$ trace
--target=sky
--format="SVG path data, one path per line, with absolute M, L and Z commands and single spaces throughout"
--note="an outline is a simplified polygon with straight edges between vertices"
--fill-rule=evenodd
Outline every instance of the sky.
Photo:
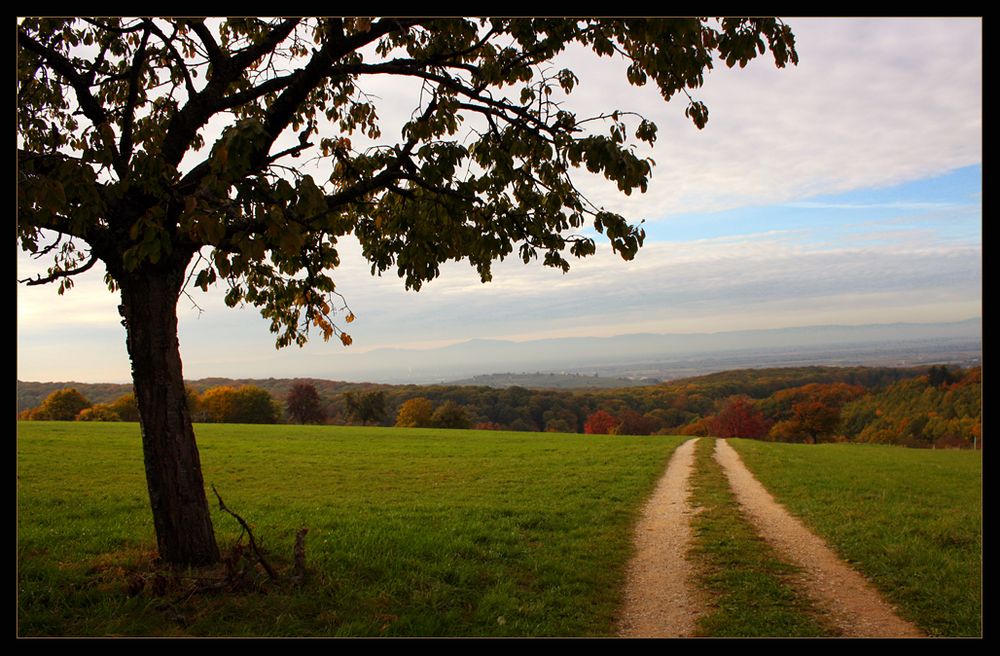
M 564 336 L 603 336 L 641 332 L 692 333 L 815 325 L 958 321 L 982 315 L 982 20 L 976 19 L 790 19 L 800 58 L 798 66 L 777 70 L 768 54 L 742 69 L 716 65 L 694 96 L 709 105 L 709 125 L 700 131 L 683 115 L 684 101 L 663 102 L 654 89 L 629 87 L 619 63 L 570 50 L 558 64 L 573 67 L 581 81 L 569 99 L 581 116 L 615 108 L 644 114 L 660 126 L 655 148 L 639 152 L 656 162 L 648 193 L 625 197 L 604 182 L 582 174 L 577 184 L 593 202 L 643 224 L 647 241 L 633 262 L 623 262 L 599 236 L 596 256 L 574 262 L 570 273 L 509 260 L 495 265 L 493 282 L 483 285 L 468 263 L 447 263 L 440 277 L 418 292 L 408 291 L 392 272 L 373 278 L 355 243 L 340 243 L 342 265 L 334 278 L 358 319 L 348 327 L 355 344 L 346 348 L 335 340 L 276 350 L 268 325 L 253 307 L 228 309 L 222 301 L 222 289 L 191 292 L 201 309 L 182 296 L 179 306 L 179 334 L 185 377 L 313 377 L 337 379 L 346 354 L 387 347 L 426 348 L 475 339 L 523 340 Z M 17 287 L 18 379 L 36 381 L 128 382 L 130 370 L 117 308 L 119 301 L 103 284 L 103 269 L 97 265 L 60 298 L 53 286 Z M 369 90 L 382 99 L 383 135 L 412 109 L 412 90 L 398 84 Z M 17 246 L 18 279 L 43 271 L 44 264 L 28 259 Z

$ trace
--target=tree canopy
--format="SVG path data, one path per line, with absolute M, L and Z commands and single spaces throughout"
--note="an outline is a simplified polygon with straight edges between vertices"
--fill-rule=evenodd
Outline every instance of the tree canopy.
M 648 188 L 653 163 L 637 154 L 636 144 L 656 141 L 657 126 L 647 118 L 609 108 L 595 115 L 578 115 L 569 102 L 579 79 L 575 71 L 551 63 L 570 47 L 625 60 L 631 85 L 654 84 L 664 99 L 687 96 L 686 114 L 700 128 L 708 121 L 708 108 L 690 95 L 716 60 L 740 66 L 770 50 L 777 67 L 797 62 L 792 31 L 777 18 L 669 19 L 435 18 L 103 18 L 24 18 L 17 28 L 17 238 L 21 248 L 52 263 L 46 274 L 20 281 L 30 285 L 58 282 L 60 293 L 72 285 L 72 277 L 103 261 L 108 288 L 119 293 L 142 431 L 145 466 L 160 555 L 168 562 L 196 564 L 219 560 L 184 385 L 177 333 L 176 303 L 190 286 L 225 285 L 227 305 L 253 304 L 269 322 L 278 347 L 305 343 L 312 328 L 349 346 L 353 313 L 334 285 L 341 240 L 353 235 L 374 274 L 394 270 L 410 289 L 435 278 L 446 261 L 467 260 L 487 282 L 494 261 L 514 256 L 567 271 L 570 257 L 590 256 L 597 249 L 588 227 L 604 235 L 621 258 L 631 259 L 645 240 L 642 228 L 584 198 L 573 180 L 576 170 L 601 175 L 625 194 Z M 400 129 L 385 134 L 371 84 L 380 79 L 415 81 L 411 113 Z
M 686 114 L 702 128 L 709 110 L 687 92 L 701 85 L 714 58 L 742 66 L 769 47 L 778 66 L 797 61 L 791 31 L 776 19 L 567 20 L 561 19 L 100 19 L 25 19 L 18 28 L 18 237 L 25 250 L 53 258 L 49 275 L 28 282 L 57 279 L 65 289 L 71 276 L 103 259 L 112 288 L 136 269 L 183 253 L 185 265 L 197 253 L 189 274 L 198 287 L 224 281 L 227 304 L 252 303 L 270 320 L 279 345 L 304 342 L 311 327 L 351 343 L 341 329 L 354 316 L 334 294 L 338 239 L 353 233 L 375 273 L 393 269 L 412 289 L 437 276 L 444 261 L 467 259 L 487 281 L 494 261 L 513 255 L 567 270 L 571 257 L 594 253 L 594 240 L 576 233 L 588 224 L 606 235 L 615 251 L 629 260 L 643 243 L 643 230 L 583 199 L 570 176 L 575 167 L 602 174 L 626 194 L 648 187 L 652 163 L 634 154 L 635 141 L 655 142 L 657 126 L 647 119 L 609 110 L 596 116 L 577 116 L 565 103 L 579 80 L 571 69 L 549 70 L 544 64 L 573 44 L 627 60 L 631 84 L 655 84 L 665 100 L 687 94 Z M 365 81 L 390 75 L 423 83 L 411 117 L 398 135 L 382 135 L 376 101 L 365 93 Z M 295 160 L 308 152 L 323 160 L 322 177 L 302 172 Z M 220 116 L 227 122 L 211 144 L 212 122 Z

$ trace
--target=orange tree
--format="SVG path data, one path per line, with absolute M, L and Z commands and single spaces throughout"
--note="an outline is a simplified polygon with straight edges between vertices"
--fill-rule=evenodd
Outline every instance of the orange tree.
M 353 234 L 375 273 L 394 268 L 410 289 L 436 277 L 443 261 L 466 259 L 489 281 L 492 261 L 512 255 L 567 270 L 569 260 L 595 253 L 595 241 L 573 232 L 588 224 L 606 236 L 615 252 L 630 260 L 643 242 L 644 232 L 619 215 L 596 207 L 583 198 L 571 178 L 577 168 L 601 174 L 625 193 L 647 188 L 652 164 L 632 151 L 636 140 L 653 143 L 657 126 L 644 118 L 612 110 L 584 117 L 571 109 L 568 96 L 579 80 L 571 69 L 555 70 L 547 62 L 571 46 L 625 59 L 631 84 L 654 83 L 665 100 L 681 93 L 689 99 L 685 113 L 701 128 L 709 118 L 706 106 L 690 96 L 714 60 L 741 66 L 769 49 L 778 67 L 796 61 L 792 32 L 779 19 L 456 19 L 283 18 L 279 19 L 27 18 L 17 26 L 17 228 L 20 248 L 52 261 L 47 273 L 21 282 L 69 287 L 73 277 L 102 261 L 110 290 L 119 293 L 140 416 L 149 495 L 161 559 L 177 563 L 211 563 L 218 558 L 190 415 L 186 404 L 176 326 L 176 304 L 188 281 L 203 289 L 221 282 L 229 305 L 253 303 L 270 322 L 279 346 L 305 343 L 310 326 L 349 345 L 343 326 L 354 317 L 333 291 L 339 240 Z M 365 89 L 369 80 L 396 76 L 421 82 L 410 118 L 398 134 L 382 135 L 377 108 Z M 318 179 L 288 164 L 306 152 L 326 165 Z M 354 148 L 361 135 L 377 145 Z

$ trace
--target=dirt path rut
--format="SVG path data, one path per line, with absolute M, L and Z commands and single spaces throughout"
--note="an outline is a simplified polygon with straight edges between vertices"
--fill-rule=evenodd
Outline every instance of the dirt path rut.
M 804 589 L 826 613 L 830 620 L 849 637 L 919 637 L 923 635 L 915 626 L 897 616 L 893 609 L 864 578 L 836 556 L 823 542 L 779 504 L 745 467 L 738 455 L 723 438 L 716 441 L 715 458 L 724 469 L 739 503 L 766 540 L 788 559 L 804 570 Z
M 689 479 L 694 465 L 694 446 L 697 440 L 693 438 L 677 448 L 646 507 L 636 530 L 635 540 L 637 553 L 630 564 L 625 595 L 625 604 L 620 623 L 619 635 L 631 637 L 675 637 L 692 635 L 704 605 L 693 583 L 693 570 L 686 558 L 691 539 L 689 496 Z

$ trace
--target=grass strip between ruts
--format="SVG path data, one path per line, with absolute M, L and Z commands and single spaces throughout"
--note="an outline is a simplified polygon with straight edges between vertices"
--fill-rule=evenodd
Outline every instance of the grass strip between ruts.
M 723 471 L 713 456 L 716 440 L 702 437 L 697 444 L 695 470 L 691 478 L 694 544 L 691 551 L 700 587 L 706 591 L 710 607 L 699 623 L 698 635 L 718 637 L 793 637 L 838 635 L 834 628 L 825 624 L 808 598 L 796 589 L 795 576 L 799 569 L 783 560 L 764 540 L 741 511 Z

